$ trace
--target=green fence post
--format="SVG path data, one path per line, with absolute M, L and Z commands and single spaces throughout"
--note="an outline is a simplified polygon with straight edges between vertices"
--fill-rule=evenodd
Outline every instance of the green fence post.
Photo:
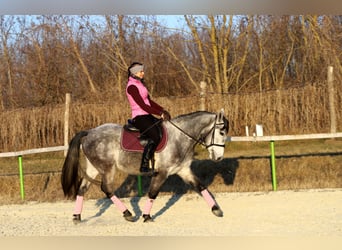
M 22 160 L 22 156 L 20 155 L 18 156 L 19 170 L 20 186 L 20 190 L 21 198 L 23 201 L 25 197 L 24 186 L 24 180 L 23 173 Z
M 275 156 L 274 141 L 272 141 L 270 142 L 271 152 L 271 165 L 272 177 L 272 181 L 273 191 L 276 191 L 277 189 L 277 184 L 276 171 L 275 160 Z
M 139 175 L 137 176 L 138 184 L 138 194 L 141 198 L 142 194 L 142 183 L 141 176 Z

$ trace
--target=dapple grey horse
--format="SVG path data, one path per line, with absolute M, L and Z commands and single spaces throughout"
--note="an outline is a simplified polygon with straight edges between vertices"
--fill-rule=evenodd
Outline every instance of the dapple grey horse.
M 113 183 L 115 172 L 119 170 L 132 175 L 140 175 L 139 169 L 141 158 L 141 152 L 128 152 L 122 148 L 121 141 L 123 126 L 117 124 L 107 123 L 97 127 L 77 133 L 70 142 L 66 158 L 63 166 L 61 180 L 64 195 L 69 198 L 73 197 L 76 201 L 73 217 L 74 223 L 80 222 L 84 195 L 97 176 L 101 175 L 101 189 L 106 195 L 123 214 L 124 219 L 135 222 L 135 218 L 125 205 L 114 193 Z M 225 144 L 229 127 L 228 121 L 222 109 L 219 113 L 200 111 L 178 116 L 168 121 L 163 121 L 162 124 L 167 132 L 168 138 L 166 145 L 161 151 L 155 153 L 155 172 L 151 178 L 147 201 L 142 212 L 144 222 L 153 221 L 150 212 L 154 201 L 158 195 L 161 187 L 169 176 L 176 174 L 193 187 L 195 191 L 203 197 L 214 214 L 219 217 L 224 216 L 222 211 L 208 190 L 192 172 L 190 166 L 193 160 L 196 145 L 201 144 L 207 148 L 211 160 L 218 161 L 223 159 Z M 85 168 L 80 166 L 80 150 L 82 150 L 86 160 Z

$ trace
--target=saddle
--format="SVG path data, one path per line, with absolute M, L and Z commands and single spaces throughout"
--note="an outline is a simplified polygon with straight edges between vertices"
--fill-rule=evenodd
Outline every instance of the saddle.
M 122 129 L 121 138 L 120 144 L 122 149 L 129 152 L 143 152 L 144 148 L 147 143 L 148 138 L 144 135 L 141 135 L 139 129 L 135 127 L 134 126 L 130 120 L 127 121 L 129 122 L 125 124 Z M 155 152 L 159 152 L 163 150 L 165 148 L 168 138 L 167 132 L 166 128 L 162 125 L 161 134 L 161 140 L 157 147 Z

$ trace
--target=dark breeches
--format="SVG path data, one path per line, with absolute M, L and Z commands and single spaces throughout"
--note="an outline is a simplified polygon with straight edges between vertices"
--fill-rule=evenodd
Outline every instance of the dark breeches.
M 140 133 L 152 140 L 156 144 L 154 145 L 158 145 L 161 139 L 161 132 L 160 123 L 157 123 L 159 120 L 155 117 L 151 115 L 141 115 L 143 116 L 138 116 L 133 119 L 134 126 L 139 129 Z

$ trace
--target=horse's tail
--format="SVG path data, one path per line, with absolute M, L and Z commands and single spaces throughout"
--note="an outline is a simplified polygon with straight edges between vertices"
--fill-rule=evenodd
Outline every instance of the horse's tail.
M 77 193 L 77 191 L 79 187 L 80 178 L 78 176 L 78 171 L 80 163 L 79 162 L 80 147 L 81 143 L 81 138 L 87 135 L 89 133 L 85 131 L 81 131 L 74 136 L 70 142 L 69 147 L 64 163 L 62 170 L 61 178 L 61 182 L 63 190 L 65 197 L 75 197 Z

